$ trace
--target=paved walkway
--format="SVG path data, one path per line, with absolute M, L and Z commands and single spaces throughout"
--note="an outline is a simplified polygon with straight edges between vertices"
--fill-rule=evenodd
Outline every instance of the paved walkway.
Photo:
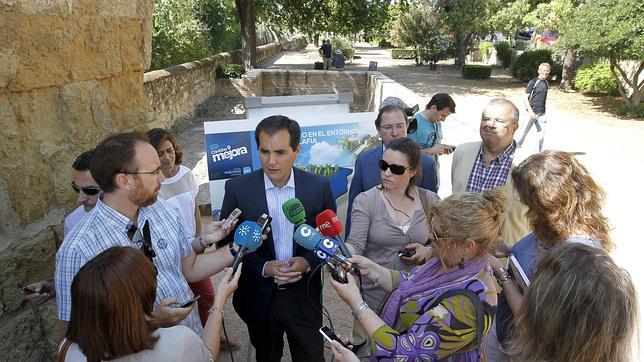
M 644 122 L 628 119 L 622 119 L 604 111 L 606 106 L 613 107 L 617 101 L 611 99 L 586 97 L 576 93 L 564 93 L 552 87 L 549 92 L 548 105 L 549 128 L 545 144 L 546 148 L 575 152 L 609 194 L 605 211 L 614 227 L 613 236 L 619 248 L 613 253 L 617 262 L 629 271 L 641 290 L 643 284 L 636 282 L 644 279 L 644 267 L 641 262 L 641 239 L 638 226 L 642 218 L 640 208 L 644 203 L 644 198 L 640 183 L 644 178 Z M 500 96 L 509 98 L 521 108 L 525 84 L 514 81 L 504 72 L 495 70 L 491 80 L 465 80 L 449 63 L 440 63 L 437 71 L 430 71 L 426 66 L 418 67 L 408 60 L 392 60 L 387 50 L 365 46 L 358 46 L 355 54 L 361 57 L 346 65 L 346 70 L 366 70 L 370 61 L 378 61 L 378 70 L 414 91 L 426 102 L 434 93 L 447 92 L 453 96 L 457 105 L 457 113 L 449 117 L 444 127 L 445 143 L 456 144 L 479 140 L 478 129 L 481 110 L 490 98 Z M 180 133 L 179 141 L 185 148 L 184 159 L 187 166 L 193 168 L 201 185 L 200 198 L 207 202 L 207 175 L 203 141 L 203 128 L 200 122 L 195 122 L 191 128 Z M 287 52 L 266 67 L 271 68 L 312 69 L 314 62 L 319 60 L 316 47 L 311 46 L 301 51 Z M 337 329 L 345 335 L 349 335 L 351 323 L 349 309 L 337 297 L 327 281 L 324 292 L 325 304 Z M 235 353 L 235 361 L 242 361 L 251 356 L 247 349 L 248 341 L 243 323 L 228 305 L 225 319 L 230 332 L 236 336 L 241 336 L 245 347 Z M 449 195 L 451 155 L 441 158 L 441 197 Z M 234 118 L 227 110 L 240 109 L 241 99 L 230 98 L 220 102 L 222 120 Z M 226 351 L 222 351 L 219 361 L 229 361 Z M 640 293 L 640 310 L 644 310 L 644 294 Z M 285 360 L 291 360 L 285 347 Z

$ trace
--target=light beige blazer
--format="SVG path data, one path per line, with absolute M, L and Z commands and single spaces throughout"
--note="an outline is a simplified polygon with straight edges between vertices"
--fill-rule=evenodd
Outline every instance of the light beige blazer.
M 502 237 L 508 245 L 512 245 L 530 233 L 529 224 L 525 215 L 527 208 L 520 201 L 518 195 L 513 187 L 511 176 L 512 169 L 519 163 L 516 153 L 505 185 L 501 187 L 505 194 L 507 201 L 507 210 L 504 214 L 502 222 Z M 465 192 L 467 187 L 468 181 L 476 160 L 476 158 L 481 147 L 482 141 L 460 144 L 456 149 L 453 155 L 451 177 L 452 175 L 452 193 Z

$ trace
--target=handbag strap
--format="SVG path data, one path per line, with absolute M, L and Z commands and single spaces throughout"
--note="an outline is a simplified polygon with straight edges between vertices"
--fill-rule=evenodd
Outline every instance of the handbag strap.
M 64 362 L 66 357 L 67 352 L 72 343 L 69 339 L 65 339 L 65 341 L 62 346 L 59 352 L 58 357 L 58 361 L 60 362 Z

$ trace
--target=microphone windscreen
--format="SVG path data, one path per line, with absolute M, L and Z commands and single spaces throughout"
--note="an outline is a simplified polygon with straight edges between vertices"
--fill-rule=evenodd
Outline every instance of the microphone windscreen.
M 322 212 L 316 216 L 316 222 L 321 234 L 325 236 L 334 237 L 342 233 L 343 229 L 343 225 L 341 221 L 337 216 L 336 213 L 329 209 Z
M 240 224 L 237 228 L 234 235 L 234 243 L 241 247 L 245 247 L 251 252 L 257 250 L 262 243 L 262 234 L 260 226 L 255 222 L 247 220 Z
M 293 223 L 294 225 L 298 226 L 306 222 L 306 213 L 304 207 L 298 198 L 293 198 L 283 203 L 282 208 L 285 215 L 289 222 Z
M 304 224 L 298 227 L 295 231 L 294 235 L 294 239 L 296 243 L 308 250 L 314 250 L 318 244 L 320 239 L 320 235 L 315 229 L 308 225 Z

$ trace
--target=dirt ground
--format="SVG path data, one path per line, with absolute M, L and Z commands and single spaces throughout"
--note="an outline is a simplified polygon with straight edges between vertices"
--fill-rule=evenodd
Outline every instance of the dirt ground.
M 613 256 L 619 264 L 630 272 L 640 291 L 643 285 L 644 269 L 640 260 L 641 250 L 638 224 L 642 218 L 638 211 L 644 200 L 640 183 L 644 178 L 644 121 L 615 116 L 614 111 L 620 100 L 613 97 L 589 97 L 576 93 L 564 93 L 551 84 L 547 102 L 548 131 L 546 135 L 545 148 L 575 152 L 607 193 L 605 212 L 613 226 L 613 238 L 618 247 Z M 392 60 L 388 50 L 365 45 L 356 47 L 356 55 L 361 57 L 346 65 L 345 70 L 366 70 L 370 61 L 378 61 L 378 70 L 417 93 L 419 98 L 410 102 L 418 102 L 422 108 L 433 94 L 443 92 L 451 94 L 456 102 L 457 112 L 446 120 L 444 127 L 445 143 L 457 145 L 466 142 L 479 140 L 478 129 L 481 110 L 492 97 L 507 97 L 523 110 L 522 99 L 526 84 L 513 80 L 505 70 L 494 69 L 491 80 L 465 80 L 453 66 L 446 62 L 440 63 L 437 71 L 432 71 L 426 66 L 415 66 L 411 60 Z M 200 202 L 208 202 L 207 172 L 203 141 L 202 121 L 243 118 L 243 98 L 219 98 L 209 100 L 208 112 L 202 117 L 195 119 L 191 127 L 180 132 L 179 141 L 184 147 L 184 163 L 195 171 L 200 187 Z M 319 57 L 316 47 L 310 46 L 304 50 L 282 53 L 281 57 L 263 65 L 268 68 L 311 69 Z M 349 309 L 337 297 L 327 281 L 324 291 L 325 304 L 337 330 L 346 335 L 350 333 L 351 323 Z M 253 359 L 245 327 L 229 304 L 225 320 L 229 333 L 242 339 L 243 347 L 234 353 L 236 361 Z M 443 198 L 450 194 L 450 174 L 451 156 L 442 156 L 441 161 L 441 189 L 439 193 Z M 219 361 L 230 361 L 227 351 L 222 351 Z M 290 360 L 286 346 L 284 360 Z M 640 311 L 644 305 L 643 296 L 640 300 Z M 331 355 L 327 350 L 328 361 Z

